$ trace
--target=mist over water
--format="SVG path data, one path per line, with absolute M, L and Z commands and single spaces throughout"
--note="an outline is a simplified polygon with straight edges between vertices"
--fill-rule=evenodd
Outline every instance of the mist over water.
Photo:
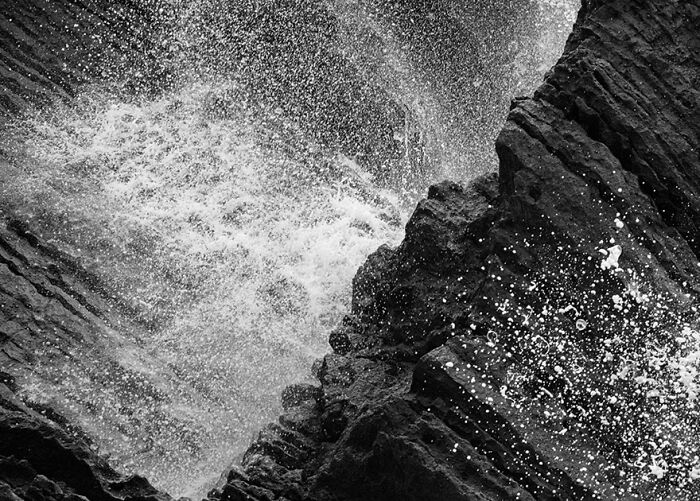
M 22 142 L 32 160 L 14 169 L 3 183 L 27 217 L 54 243 L 79 256 L 142 316 L 144 351 L 170 367 L 178 377 L 200 394 L 196 402 L 188 395 L 171 395 L 170 413 L 192 415 L 194 441 L 165 421 L 161 443 L 149 444 L 151 429 L 128 429 L 114 438 L 109 427 L 95 430 L 118 464 L 147 475 L 173 492 L 182 492 L 192 480 L 192 459 L 203 462 L 201 475 L 221 470 L 250 439 L 254 430 L 277 414 L 279 395 L 286 384 L 308 378 L 312 360 L 327 351 L 326 335 L 347 309 L 352 277 L 366 256 L 383 243 L 395 244 L 401 238 L 403 210 L 396 195 L 373 186 L 357 165 L 342 157 L 327 157 L 275 117 L 275 131 L 261 124 L 259 113 L 249 117 L 245 108 L 224 120 L 208 116 L 207 101 L 216 90 L 204 85 L 196 85 L 150 102 L 131 103 L 87 93 L 69 107 L 51 110 L 51 115 L 22 123 L 21 131 L 31 135 Z M 204 448 L 193 457 L 190 448 L 180 449 L 186 440 Z M 76 398 L 74 389 L 66 388 L 65 400 Z
M 176 31 L 182 56 L 175 85 L 155 96 L 134 96 L 113 85 L 86 86 L 74 101 L 30 114 L 4 127 L 5 158 L 0 169 L 1 209 L 25 220 L 49 242 L 79 258 L 84 265 L 103 280 L 115 301 L 134 312 L 133 325 L 123 326 L 130 340 L 113 351 L 119 369 L 96 380 L 88 369 L 66 363 L 59 379 L 39 368 L 26 378 L 25 391 L 34 400 L 50 402 L 82 426 L 117 467 L 141 474 L 173 495 L 203 495 L 224 468 L 239 458 L 256 430 L 279 414 L 279 394 L 286 384 L 309 379 L 311 363 L 328 351 L 327 334 L 349 310 L 352 277 L 369 254 L 382 244 L 397 245 L 416 199 L 431 182 L 448 177 L 462 182 L 493 167 L 492 135 L 505 114 L 503 108 L 470 109 L 468 124 L 482 123 L 482 130 L 459 125 L 464 112 L 445 99 L 397 34 L 386 31 L 386 18 L 366 17 L 362 9 L 344 12 L 345 39 L 357 42 L 355 59 L 368 77 L 409 110 L 393 135 L 403 145 L 412 130 L 421 132 L 426 160 L 416 172 L 407 147 L 376 170 L 373 163 L 348 154 L 346 145 L 318 138 L 281 103 L 262 101 L 235 73 L 205 72 L 192 62 L 196 43 L 182 49 L 186 31 Z M 514 53 L 512 95 L 529 91 L 559 54 L 577 5 L 543 0 L 530 42 Z M 366 46 L 360 27 L 382 35 L 385 53 L 371 64 L 359 51 Z M 126 400 L 117 389 L 135 374 L 155 389 L 152 396 L 140 394 Z M 194 3 L 182 5 L 182 19 L 190 19 L 202 5 Z M 489 71 L 489 59 L 484 59 L 481 71 Z M 480 84 L 468 82 L 475 93 Z

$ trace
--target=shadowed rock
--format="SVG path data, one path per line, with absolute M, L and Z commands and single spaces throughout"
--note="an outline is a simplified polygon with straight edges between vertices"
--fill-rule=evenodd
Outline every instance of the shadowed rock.
M 126 0 L 115 2 L 100 0 L 78 0 L 66 2 L 54 2 L 46 0 L 4 2 L 0 15 L 0 115 L 11 115 L 35 106 L 47 104 L 55 99 L 67 99 L 74 95 L 78 86 L 96 80 L 111 80 L 118 78 L 141 90 L 152 90 L 167 84 L 167 74 L 163 59 L 166 55 L 159 46 L 164 16 L 157 20 L 155 13 L 165 5 L 161 0 Z M 160 48 L 160 60 L 155 60 Z
M 614 1 L 584 3 L 564 54 L 532 98 L 516 99 L 496 146 L 500 162 L 499 176 L 478 179 L 465 188 L 447 182 L 432 188 L 407 225 L 405 241 L 396 249 L 380 248 L 358 272 L 354 282 L 353 313 L 330 337 L 334 352 L 317 365 L 323 396 L 315 403 L 287 409 L 284 416 L 259 437 L 243 459 L 244 474 L 235 474 L 211 499 L 415 500 L 462 499 L 696 499 L 699 493 L 693 470 L 698 447 L 693 438 L 697 421 L 691 389 L 678 389 L 674 358 L 684 356 L 673 337 L 697 324 L 700 287 L 699 216 L 700 178 L 699 135 L 700 9 L 696 2 Z M 290 422 L 310 447 L 304 455 L 290 454 L 283 435 Z M 667 355 L 665 361 L 652 366 L 658 349 Z
M 29 407 L 12 393 L 6 384 L 0 384 L 0 499 L 11 501 L 21 500 L 64 501 L 76 501 L 80 500 L 103 501 L 129 500 L 134 501 L 167 501 L 171 498 L 153 488 L 144 478 L 137 476 L 126 477 L 117 473 L 100 457 L 96 455 L 89 442 L 74 427 L 63 428 L 57 422 L 47 419 L 45 410 L 38 412 Z M 59 420 L 60 416 L 53 414 L 53 418 Z
M 433 186 L 407 225 L 405 241 L 396 249 L 384 247 L 371 256 L 355 277 L 352 313 L 330 337 L 334 351 L 313 367 L 320 386 L 296 385 L 283 393 L 284 414 L 262 432 L 244 456 L 242 470 L 232 470 L 210 500 L 483 500 L 697 499 L 697 418 L 691 390 L 680 387 L 675 363 L 690 354 L 677 344 L 685 329 L 697 329 L 697 300 L 700 293 L 700 161 L 699 156 L 700 6 L 694 1 L 610 0 L 585 2 L 564 55 L 532 98 L 516 99 L 496 146 L 500 162 L 499 174 L 481 177 L 464 187 L 448 182 Z M 78 439 L 40 416 L 12 394 L 13 378 L 2 373 L 0 425 L 0 495 L 8 499 L 166 499 L 140 479 L 124 480 L 107 467 Z M 2 231 L 3 298 L 23 320 L 3 319 L 2 360 L 15 368 L 31 364 L 32 348 L 42 342 L 40 325 L 64 325 L 70 344 L 102 327 L 100 295 L 85 292 L 88 278 L 20 225 Z M 52 304 L 40 319 L 32 304 Z M 312 115 L 326 106 L 313 102 L 303 112 Z M 283 30 L 294 47 L 297 34 Z

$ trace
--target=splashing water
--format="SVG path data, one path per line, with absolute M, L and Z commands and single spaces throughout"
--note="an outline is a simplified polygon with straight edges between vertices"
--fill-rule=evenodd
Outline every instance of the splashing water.
M 104 369 L 77 367 L 69 361 L 45 371 L 38 367 L 24 386 L 30 399 L 47 401 L 83 427 L 118 468 L 140 473 L 171 494 L 199 496 L 211 485 L 212 479 L 243 452 L 255 431 L 279 414 L 279 395 L 284 385 L 307 378 L 313 359 L 327 352 L 326 334 L 348 310 L 352 276 L 367 256 L 382 244 L 398 244 L 413 200 L 406 197 L 424 186 L 384 186 L 350 158 L 318 144 L 281 110 L 249 101 L 246 92 L 228 79 L 213 82 L 188 81 L 156 98 L 137 98 L 105 86 L 87 87 L 70 105 L 60 104 L 11 124 L 4 132 L 4 146 L 13 161 L 0 164 L 1 209 L 28 221 L 46 240 L 80 259 L 82 264 L 103 281 L 116 302 L 126 304 L 135 317 L 136 325 L 115 327 L 132 331 L 137 342 L 114 349 L 114 366 Z M 455 124 L 427 108 L 422 126 L 435 128 L 430 137 L 442 154 L 426 181 L 449 175 L 460 181 L 469 176 L 464 165 L 483 153 L 456 146 L 484 131 L 447 129 Z M 543 74 L 559 51 L 564 34 L 541 33 L 529 54 L 520 54 L 513 70 L 518 74 Z M 415 69 L 408 65 L 387 71 L 389 81 L 399 74 L 407 80 L 394 92 L 402 101 L 438 101 L 433 95 L 418 96 Z M 575 2 L 542 2 L 572 14 Z M 126 398 L 120 391 L 119 379 L 130 379 Z M 482 114 L 504 113 L 494 105 Z M 517 81 L 518 91 L 535 81 Z M 492 139 L 484 138 L 490 153 Z
M 213 118 L 207 103 L 221 90 L 202 84 L 149 102 L 129 102 L 95 93 L 84 94 L 72 107 L 61 107 L 23 122 L 19 129 L 29 138 L 20 145 L 32 159 L 15 165 L 3 181 L 4 195 L 19 197 L 14 203 L 53 240 L 79 256 L 139 312 L 150 331 L 144 335 L 146 348 L 198 389 L 210 411 L 192 407 L 193 401 L 178 402 L 181 413 L 205 413 L 198 419 L 209 428 L 208 449 L 199 453 L 198 473 L 205 476 L 221 470 L 249 442 L 251 433 L 278 412 L 278 396 L 286 383 L 306 377 L 313 358 L 327 351 L 325 334 L 347 310 L 350 280 L 365 257 L 383 243 L 396 244 L 402 235 L 402 210 L 397 197 L 373 186 L 361 169 L 349 159 L 329 157 L 312 143 L 305 142 L 292 125 L 272 113 L 265 117 L 243 104 L 228 118 Z M 181 492 L 192 483 L 191 462 L 177 437 L 164 437 L 164 443 L 143 453 L 143 432 L 109 445 L 117 464 L 149 476 L 171 492 Z M 101 429 L 98 434 L 115 434 L 114 430 Z M 173 460 L 181 461 L 182 467 L 173 469 Z
M 534 272 L 526 280 L 523 291 L 515 294 L 516 301 L 500 300 L 496 306 L 505 320 L 494 322 L 489 341 L 502 353 L 519 360 L 508 372 L 502 392 L 512 398 L 516 408 L 526 416 L 538 405 L 545 405 L 544 418 L 551 429 L 577 443 L 583 443 L 579 431 L 596 437 L 595 447 L 601 456 L 615 458 L 616 466 L 600 463 L 594 470 L 584 461 L 578 474 L 593 486 L 606 488 L 594 475 L 603 472 L 621 479 L 616 496 L 649 499 L 695 499 L 700 468 L 698 432 L 700 377 L 700 309 L 687 297 L 654 290 L 638 272 L 619 263 L 624 257 L 624 248 L 618 244 L 600 252 L 596 259 L 564 252 L 550 252 L 554 271 Z M 567 285 L 566 276 L 575 271 L 578 280 L 575 286 Z M 617 218 L 613 224 L 619 231 L 623 226 Z M 669 485 L 654 483 L 663 477 Z

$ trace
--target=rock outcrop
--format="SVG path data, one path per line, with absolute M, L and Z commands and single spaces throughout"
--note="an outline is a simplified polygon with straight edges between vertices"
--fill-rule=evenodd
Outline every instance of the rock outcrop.
M 110 300 L 107 290 L 75 260 L 31 233 L 21 221 L 3 219 L 0 238 L 0 500 L 124 500 L 163 501 L 171 498 L 157 491 L 142 477 L 120 475 L 112 469 L 77 423 L 69 421 L 57 411 L 56 406 L 29 398 L 26 389 L 19 386 L 52 381 L 59 394 L 71 387 L 79 393 L 85 377 L 93 379 L 106 394 L 122 394 L 122 405 L 145 408 L 145 401 L 160 397 L 158 389 L 142 375 L 119 364 L 112 356 L 121 349 L 135 350 L 135 340 L 119 336 L 114 328 L 129 312 L 119 312 L 119 305 Z M 77 397 L 71 406 L 96 411 L 91 402 Z M 73 368 L 68 372 L 62 369 L 66 363 Z
M 320 386 L 293 386 L 284 393 L 285 414 L 263 431 L 244 457 L 243 468 L 230 471 L 225 485 L 210 494 L 210 499 L 251 500 L 698 499 L 694 352 L 697 348 L 698 297 L 700 293 L 700 158 L 697 147 L 700 137 L 700 5 L 697 1 L 611 0 L 584 2 L 564 55 L 532 98 L 516 99 L 496 146 L 500 162 L 499 176 L 482 177 L 464 188 L 450 182 L 433 186 L 408 223 L 404 242 L 396 249 L 380 248 L 359 271 L 355 279 L 352 314 L 329 337 L 334 351 L 313 367 Z
M 206 453 L 200 446 L 205 429 L 174 403 L 182 396 L 197 409 L 208 407 L 179 368 L 152 362 L 140 342 L 153 326 L 138 309 L 78 261 L 47 242 L 52 238 L 4 199 L 0 206 L 0 367 L 18 381 L 16 401 L 67 422 L 58 415 L 66 413 L 75 431 L 83 424 L 86 435 L 101 437 L 103 443 L 118 443 L 115 462 L 145 469 L 151 459 L 169 455 L 175 449 L 186 457 L 167 473 L 175 475 Z M 383 2 L 376 26 L 368 27 L 352 50 L 344 51 L 350 35 L 340 19 L 341 2 L 246 2 L 240 6 L 222 2 L 231 18 L 203 18 L 230 35 L 232 26 L 252 36 L 244 41 L 215 39 L 214 53 L 233 64 L 222 69 L 236 72 L 256 100 L 284 108 L 282 114 L 304 123 L 322 143 L 381 170 L 387 158 L 400 168 L 423 167 L 421 125 L 404 98 L 413 91 L 386 86 L 398 75 L 405 79 L 410 67 L 391 68 L 384 50 L 388 43 L 376 35 L 400 17 L 400 31 L 423 73 L 437 77 L 429 83 L 434 93 L 447 81 L 453 94 L 459 94 L 457 81 L 473 78 L 490 55 L 467 51 L 452 61 L 460 66 L 441 65 L 428 50 L 430 43 L 440 59 L 458 45 L 476 49 L 478 38 L 451 1 L 430 6 L 427 13 L 413 8 L 410 2 Z M 175 31 L 182 29 L 176 16 L 169 17 L 168 3 L 157 0 L 72 0 L 68 2 L 29 1 L 6 3 L 0 15 L 0 115 L 14 115 L 58 99 L 71 100 L 85 84 L 119 81 L 130 97 L 132 91 L 165 90 L 171 81 L 172 57 L 186 58 L 182 52 L 171 54 Z M 481 30 L 488 19 L 496 19 L 492 32 L 495 46 L 512 42 L 513 26 L 518 26 L 519 40 L 524 30 L 512 1 L 506 0 L 473 12 Z M 14 447 L 6 453 L 31 465 L 21 478 L 29 480 L 32 470 L 51 479 L 68 496 L 72 491 L 83 495 L 79 482 L 74 485 Z M 460 110 L 474 108 L 472 98 L 478 94 L 478 103 L 505 100 L 504 88 L 485 84 L 461 95 Z M 25 437 L 44 447 L 34 415 L 23 411 L 7 419 Z M 15 495 L 29 500 L 39 495 L 26 490 L 32 482 L 8 483 Z M 226 113 L 226 96 L 213 96 L 212 109 Z M 493 81 L 508 73 L 506 56 L 492 75 Z M 4 145 L 0 149 L 0 171 L 13 154 Z M 364 47 L 372 50 L 369 60 L 354 60 Z M 19 404 L 6 400 L 0 408 L 10 414 Z M 194 52 L 205 64 L 210 62 L 199 45 Z M 443 107 L 452 109 L 459 96 L 451 95 Z M 360 2 L 351 7 L 356 13 L 372 4 Z M 506 8 L 509 16 L 493 17 L 492 13 Z M 380 79 L 373 65 L 386 65 Z M 532 0 L 523 0 L 517 4 L 533 8 Z M 59 448 L 72 448 L 61 438 Z M 206 7 L 219 2 L 198 2 Z M 89 462 L 102 461 L 91 455 Z
M 9 216 L 0 203 L 0 308 L 0 499 L 10 501 L 109 500 L 164 501 L 172 498 L 154 489 L 143 477 L 120 475 L 112 469 L 76 423 L 70 422 L 49 405 L 28 399 L 18 383 L 32 377 L 40 379 L 49 372 L 56 387 L 67 382 L 61 364 L 76 362 L 74 376 L 86 369 L 105 382 L 118 367 L 106 354 L 105 340 L 111 338 L 119 345 L 112 329 L 120 317 L 118 304 L 113 303 L 97 278 L 84 270 L 78 262 L 31 232 L 25 223 Z M 155 66 L 146 60 L 150 50 L 146 45 L 155 39 L 144 36 L 150 9 L 146 3 L 80 0 L 69 2 L 4 2 L 0 14 L 0 116 L 12 115 L 57 99 L 71 99 L 80 84 L 116 75 L 144 82 L 143 76 L 156 77 Z M 120 390 L 125 394 L 138 390 L 135 375 L 122 368 L 123 382 Z M 146 383 L 144 395 L 155 390 Z M 0 169 L 7 168 L 3 158 Z
M 36 1 L 4 2 L 0 15 L 0 116 L 18 113 L 30 107 L 48 103 L 57 98 L 68 99 L 74 95 L 79 85 L 91 82 L 96 78 L 109 80 L 117 77 L 131 86 L 146 90 L 162 87 L 168 80 L 167 70 L 162 60 L 155 59 L 162 39 L 159 35 L 166 30 L 161 16 L 155 15 L 166 6 L 159 0 L 132 1 L 78 0 L 67 2 Z
M 4 501 L 76 501 L 93 500 L 116 501 L 120 500 L 141 501 L 169 501 L 170 497 L 157 491 L 144 478 L 137 476 L 126 477 L 115 472 L 104 459 L 96 455 L 88 439 L 49 408 L 30 407 L 13 393 L 13 377 L 0 371 L 0 498 Z
M 700 91 L 700 5 L 697 0 L 591 0 L 585 1 L 564 55 L 532 98 L 516 99 L 496 146 L 500 162 L 500 174 L 481 177 L 465 188 L 450 182 L 432 187 L 409 221 L 404 242 L 397 249 L 381 248 L 370 257 L 355 277 L 352 314 L 329 336 L 333 351 L 312 368 L 320 385 L 292 385 L 282 395 L 284 415 L 261 432 L 242 462 L 208 498 L 215 500 L 476 500 L 697 499 L 700 495 L 696 412 L 698 332 L 697 300 L 700 293 Z M 79 334 L 93 336 L 86 344 L 101 343 L 110 323 L 112 305 L 80 267 L 14 220 L 0 232 L 1 362 L 13 372 L 27 366 L 36 351 L 53 352 L 56 360 L 84 344 Z M 12 375 L 0 373 L 0 499 L 118 499 L 167 500 L 140 478 L 123 479 L 91 450 L 81 432 L 50 409 L 16 396 Z M 149 395 L 148 384 L 126 377 L 123 390 L 129 394 Z M 25 97 L 11 88 L 5 108 L 14 110 Z M 43 80 L 48 69 L 40 69 L 34 79 Z

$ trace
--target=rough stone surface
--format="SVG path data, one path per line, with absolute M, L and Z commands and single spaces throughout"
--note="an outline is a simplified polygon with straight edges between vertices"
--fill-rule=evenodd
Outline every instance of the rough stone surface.
M 33 409 L 14 394 L 11 388 L 12 380 L 7 374 L 0 386 L 0 499 L 10 501 L 118 501 L 169 501 L 170 497 L 157 491 L 144 478 L 137 476 L 128 477 L 120 475 L 110 468 L 105 460 L 97 455 L 80 431 L 69 425 L 50 409 Z
M 0 13 L 0 116 L 18 113 L 30 107 L 48 103 L 57 98 L 67 99 L 73 96 L 78 86 L 93 80 L 118 77 L 144 88 L 162 85 L 166 76 L 164 65 L 153 60 L 154 48 L 159 42 L 158 32 L 163 28 L 153 15 L 164 4 L 159 0 L 122 0 L 114 2 L 106 0 L 74 0 L 66 2 L 55 2 L 48 0 L 4 1 Z
M 123 363 L 121 354 L 139 357 L 139 333 L 150 326 L 77 261 L 46 242 L 40 233 L 0 203 L 0 352 L 1 381 L 14 387 L 20 401 L 84 437 L 75 423 L 60 417 L 64 411 L 74 420 L 96 416 L 125 435 L 147 434 L 144 454 L 160 453 L 152 444 L 166 440 L 158 432 L 187 429 L 192 455 L 199 453 L 196 424 L 183 422 L 168 411 L 168 395 L 158 384 L 180 384 L 183 378 L 169 367 L 159 366 L 143 371 Z M 397 141 L 394 131 L 416 127 L 396 90 L 362 73 L 362 64 L 343 52 L 344 36 L 339 3 L 286 1 L 282 2 L 246 2 L 240 13 L 225 1 L 232 18 L 216 17 L 211 24 L 225 29 L 252 22 L 266 52 L 229 39 L 225 45 L 231 50 L 217 50 L 234 68 L 260 100 L 288 108 L 283 111 L 312 128 L 322 142 L 381 169 L 381 159 L 404 160 L 408 148 L 419 149 L 422 138 L 412 136 Z M 168 51 L 158 45 L 168 13 L 154 14 L 166 6 L 161 0 L 73 0 L 65 2 L 33 0 L 6 3 L 0 15 L 0 115 L 15 115 L 58 99 L 71 99 L 83 84 L 118 81 L 129 90 L 165 89 L 168 82 Z M 290 413 L 282 424 L 269 429 L 270 445 L 260 448 L 260 454 L 285 450 L 290 440 L 295 444 L 284 464 L 313 457 L 318 446 L 306 434 L 337 441 L 346 426 L 348 400 L 341 395 L 328 399 L 318 387 L 296 386 L 284 392 L 283 403 Z M 382 4 L 383 23 L 400 17 L 401 30 L 418 50 L 432 43 L 440 54 L 415 54 L 428 75 L 454 45 L 476 47 L 476 37 L 449 8 L 450 2 L 429 7 L 429 17 L 415 11 L 410 2 L 387 2 Z M 51 496 L 28 490 L 37 474 L 50 479 L 37 487 L 56 497 L 63 494 L 49 485 L 64 482 L 55 472 L 39 468 L 32 459 L 12 451 L 13 461 L 30 461 L 21 471 L 22 485 L 5 480 L 0 486 L 0 495 L 30 499 Z M 357 376 L 357 367 L 340 358 L 326 360 L 319 368 L 319 377 L 328 383 L 351 384 Z M 461 58 L 458 71 L 444 65 L 434 84 L 447 83 L 456 95 L 456 81 L 464 79 L 463 71 L 474 72 L 486 54 Z M 499 26 L 498 46 L 510 43 L 512 30 L 502 28 L 518 22 L 513 1 L 502 1 L 509 14 Z M 346 331 L 338 330 L 338 351 L 351 350 L 358 337 L 355 324 L 347 324 Z M 15 434 L 36 428 L 31 414 L 13 414 Z M 379 54 L 386 45 L 371 32 L 358 44 Z M 81 380 L 104 386 L 103 395 L 89 395 Z M 227 103 L 214 97 L 211 106 L 224 114 Z M 490 19 L 492 11 L 476 9 L 474 14 L 482 21 Z M 462 109 L 471 108 L 473 91 L 463 95 Z M 479 91 L 479 102 L 492 99 L 493 91 Z M 322 406 L 322 421 L 307 420 Z M 148 422 L 168 423 L 154 431 Z M 117 413 L 103 412 L 111 405 L 120 407 Z M 248 70 L 235 67 L 248 60 Z M 103 430 L 86 429 L 94 437 Z M 206 8 L 218 3 L 201 2 Z M 288 474 L 289 482 L 300 480 Z M 497 101 L 505 99 L 499 90 Z
M 117 370 L 124 376 L 122 386 L 116 391 L 131 395 L 134 404 L 146 395 L 158 397 L 158 391 L 143 378 L 118 365 L 110 356 L 115 346 L 128 347 L 134 340 L 119 338 L 113 328 L 120 317 L 118 304 L 108 302 L 108 295 L 96 278 L 84 270 L 79 263 L 31 233 L 20 220 L 3 220 L 0 237 L 0 499 L 33 501 L 76 500 L 124 500 L 163 501 L 171 498 L 155 490 L 144 478 L 120 476 L 96 453 L 96 449 L 77 424 L 66 419 L 49 404 L 32 401 L 22 389 L 31 378 L 58 378 L 60 365 L 68 362 L 78 373 L 85 371 L 104 383 L 106 390 L 111 384 L 111 372 Z
M 187 444 L 192 444 L 191 454 L 197 454 L 204 440 L 194 436 L 203 432 L 170 406 L 172 399 L 171 388 L 178 387 L 177 395 L 197 395 L 173 368 L 146 356 L 142 340 L 149 325 L 128 302 L 119 299 L 114 289 L 84 267 L 80 261 L 70 256 L 31 231 L 25 222 L 2 213 L 0 217 L 0 382 L 16 393 L 16 398 L 0 402 L 0 413 L 13 411 L 15 401 L 49 418 L 72 434 L 95 439 L 94 451 L 107 449 L 113 453 L 111 464 L 124 464 L 124 458 L 155 457 L 165 453 L 154 442 L 181 447 L 181 442 L 172 445 L 174 432 L 186 429 L 193 435 L 186 436 Z M 17 436 L 18 441 L 6 455 L 31 460 L 21 448 L 22 439 L 33 440 L 35 425 L 32 414 L 11 414 L 4 422 L 6 435 L 0 439 L 0 456 L 7 437 Z M 122 434 L 134 440 L 132 449 L 109 449 L 110 441 Z M 56 479 L 30 461 L 35 470 L 51 479 Z M 46 442 L 38 441 L 36 447 L 39 451 L 48 446 Z M 309 394 L 302 388 L 296 399 Z M 144 365 L 129 363 L 130 359 L 143 361 Z
M 516 99 L 497 145 L 501 172 L 477 179 L 465 188 L 448 182 L 432 187 L 409 221 L 404 242 L 396 249 L 383 247 L 370 257 L 355 277 L 352 313 L 330 336 L 334 351 L 314 366 L 319 386 L 295 385 L 283 393 L 284 415 L 264 429 L 223 485 L 208 496 L 213 500 L 479 500 L 698 499 L 698 482 L 687 480 L 685 465 L 699 449 L 671 442 L 662 453 L 677 462 L 659 478 L 629 460 L 654 451 L 666 421 L 677 420 L 695 430 L 696 416 L 676 402 L 672 408 L 640 395 L 639 388 L 624 382 L 622 357 L 638 353 L 650 358 L 646 345 L 671 348 L 674 325 L 695 321 L 700 290 L 700 161 L 697 148 L 700 131 L 700 6 L 697 1 L 586 0 L 564 55 L 532 98 Z M 16 221 L 0 231 L 1 359 L 3 369 L 29 366 L 33 352 L 46 343 L 46 327 L 70 346 L 96 342 L 110 322 L 97 283 Z M 0 376 L 0 499 L 168 499 L 139 478 L 124 479 L 111 470 L 54 411 L 18 399 L 13 377 L 2 372 Z M 694 435 L 680 427 L 679 442 Z
M 665 410 L 629 389 L 620 376 L 621 361 L 616 342 L 631 356 L 648 343 L 672 344 L 665 330 L 697 318 L 697 301 L 700 294 L 700 159 L 697 147 L 700 136 L 700 3 L 612 0 L 584 3 L 565 53 L 532 98 L 516 99 L 497 143 L 500 175 L 478 179 L 465 188 L 449 182 L 432 187 L 407 224 L 405 241 L 397 249 L 381 248 L 368 259 L 355 278 L 352 314 L 329 337 L 334 351 L 315 366 L 320 386 L 317 396 L 287 407 L 279 422 L 264 430 L 244 457 L 243 472 L 232 472 L 226 485 L 210 494 L 210 500 L 314 500 L 697 499 L 698 484 L 683 479 L 682 465 L 658 478 L 629 463 L 634 454 L 644 454 L 665 423 L 683 413 L 683 406 Z M 698 451 L 689 443 L 690 451 L 675 450 L 676 458 Z M 679 441 L 693 435 L 677 427 Z M 565 347 L 561 357 L 551 355 L 557 346 Z M 693 430 L 697 417 L 686 417 Z

